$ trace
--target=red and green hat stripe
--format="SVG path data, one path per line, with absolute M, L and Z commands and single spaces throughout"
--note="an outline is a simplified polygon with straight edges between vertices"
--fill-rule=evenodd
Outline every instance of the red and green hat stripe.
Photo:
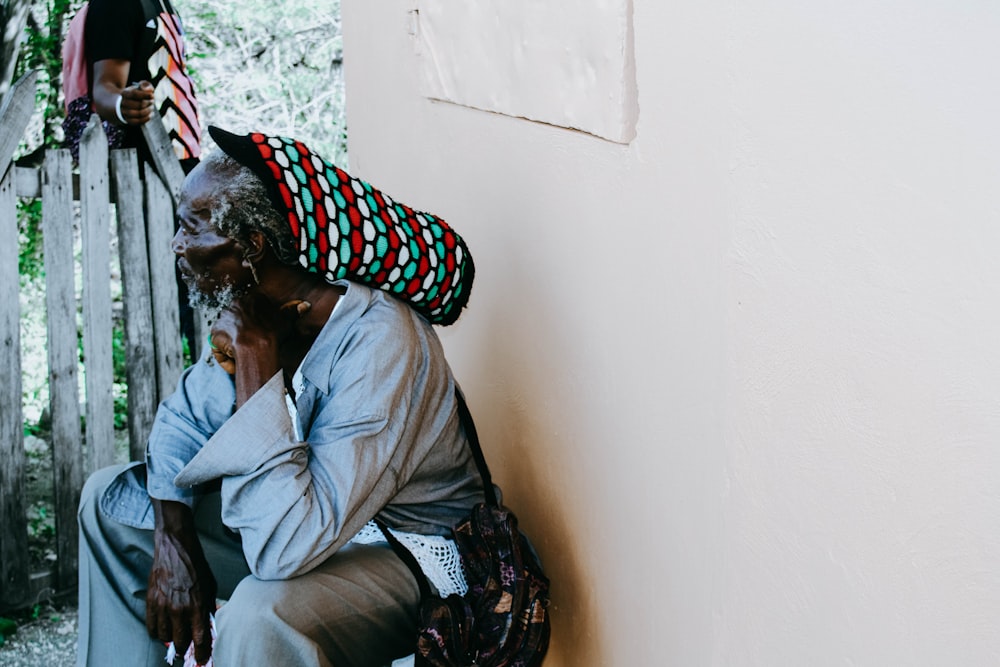
M 222 150 L 255 172 L 264 181 L 276 209 L 287 219 L 290 233 L 296 241 L 300 265 L 331 280 L 348 279 L 381 289 L 403 299 L 433 323 L 445 325 L 453 323 L 467 303 L 474 276 L 474 264 L 463 239 L 443 220 L 395 201 L 366 182 L 353 177 L 307 148 L 301 141 L 255 133 L 240 137 L 213 127 L 209 130 Z

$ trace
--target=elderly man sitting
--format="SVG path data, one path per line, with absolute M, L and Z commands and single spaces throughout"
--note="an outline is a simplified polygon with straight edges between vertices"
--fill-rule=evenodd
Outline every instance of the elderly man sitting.
M 220 148 L 187 176 L 181 196 L 173 248 L 195 304 L 220 311 L 211 333 L 211 351 L 184 373 L 176 392 L 159 407 L 143 463 L 97 471 L 86 484 L 80 505 L 80 665 L 163 665 L 165 642 L 173 641 L 181 656 L 190 644 L 199 664 L 212 657 L 216 665 L 381 665 L 413 652 L 419 591 L 413 574 L 389 547 L 373 522 L 377 517 L 397 535 L 441 594 L 462 592 L 464 584 L 449 530 L 484 494 L 456 410 L 456 384 L 431 323 L 452 323 L 468 298 L 474 268 L 463 241 L 441 220 L 409 208 L 327 163 L 298 142 L 255 134 L 240 137 L 210 128 Z M 218 597 L 229 600 L 217 613 L 218 637 L 213 652 L 209 621 Z

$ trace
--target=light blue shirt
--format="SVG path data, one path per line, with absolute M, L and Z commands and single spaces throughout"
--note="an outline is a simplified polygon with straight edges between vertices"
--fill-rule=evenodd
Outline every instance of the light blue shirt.
M 307 572 L 331 556 L 376 515 L 398 530 L 425 535 L 444 535 L 482 499 L 482 486 L 459 422 L 455 394 L 455 382 L 438 339 L 430 324 L 406 305 L 383 292 L 345 281 L 337 282 L 347 290 L 301 364 L 303 391 L 294 398 L 304 442 L 297 439 L 285 401 L 285 387 L 279 372 L 235 413 L 235 381 L 208 356 L 184 372 L 176 392 L 160 405 L 147 446 L 145 476 L 141 463 L 128 469 L 106 490 L 101 507 L 112 518 L 135 527 L 154 528 L 150 497 L 194 504 L 204 484 L 221 477 L 222 522 L 239 533 L 250 570 L 261 579 L 283 579 Z

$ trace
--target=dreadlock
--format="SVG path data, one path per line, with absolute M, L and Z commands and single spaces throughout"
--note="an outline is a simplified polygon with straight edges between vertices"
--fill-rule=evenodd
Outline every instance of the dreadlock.
M 204 167 L 214 172 L 227 186 L 218 192 L 218 205 L 213 208 L 210 215 L 210 223 L 220 234 L 235 239 L 246 247 L 250 247 L 249 238 L 251 232 L 258 231 L 264 235 L 280 262 L 290 265 L 298 265 L 296 242 L 291 233 L 288 224 L 274 208 L 262 182 L 252 171 L 227 155 L 221 150 L 211 152 L 202 161 Z

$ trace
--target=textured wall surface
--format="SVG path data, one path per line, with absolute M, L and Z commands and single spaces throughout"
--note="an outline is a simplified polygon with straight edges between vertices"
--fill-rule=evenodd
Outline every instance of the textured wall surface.
M 478 3 L 461 0 L 418 0 L 413 16 L 413 30 L 417 39 L 423 94 L 432 98 L 583 131 L 624 144 L 634 138 L 637 111 L 630 0 L 605 0 L 588 4 L 582 12 L 578 0 L 508 0 L 491 3 Z
M 1000 6 L 986 2 L 766 2 L 680 3 L 632 0 L 638 113 L 635 139 L 624 145 L 544 124 L 432 100 L 422 86 L 421 42 L 412 25 L 416 0 L 343 3 L 352 169 L 403 201 L 442 215 L 466 236 L 478 265 L 469 311 L 441 336 L 474 411 L 496 478 L 537 544 L 554 579 L 555 635 L 548 665 L 991 665 L 1000 663 L 1000 447 L 1000 261 L 1000 210 L 995 194 L 1000 175 L 1000 98 L 993 69 L 1000 58 Z M 576 12 L 602 14 L 607 2 L 577 2 Z

